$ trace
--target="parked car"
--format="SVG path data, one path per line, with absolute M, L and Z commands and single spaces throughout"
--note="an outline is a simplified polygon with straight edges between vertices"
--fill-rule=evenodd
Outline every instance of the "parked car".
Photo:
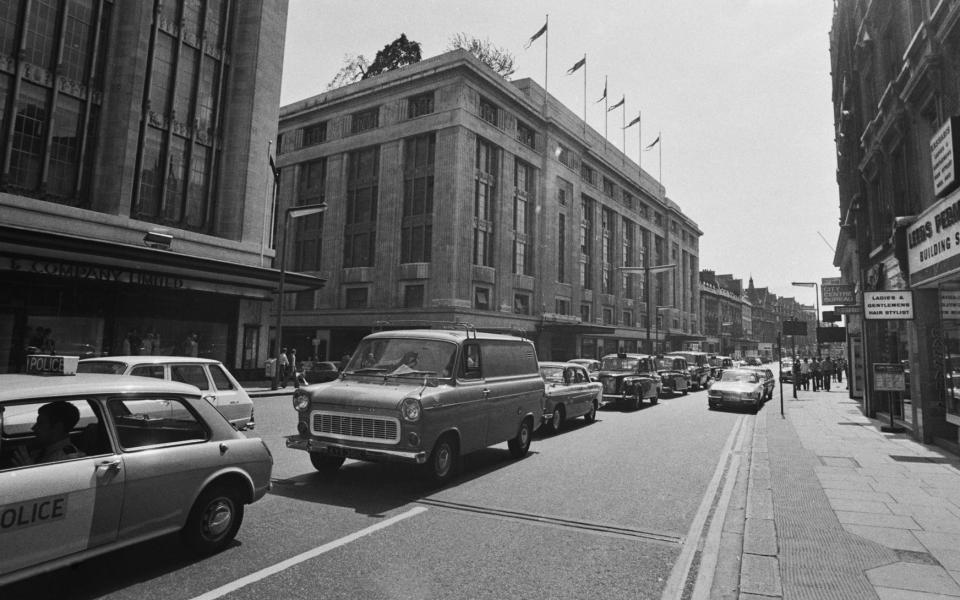
M 761 366 L 744 367 L 744 368 L 758 373 L 763 384 L 764 392 L 762 400 L 767 400 L 772 399 L 776 385 L 776 380 L 771 369 Z
M 652 405 L 657 403 L 661 390 L 661 380 L 653 362 L 653 357 L 645 354 L 619 353 L 604 356 L 601 360 L 600 382 L 603 387 L 603 400 L 605 404 L 612 403 L 619 405 L 627 405 L 632 409 L 638 409 L 643 401 L 647 398 Z
M 736 367 L 734 359 L 728 356 L 713 356 L 708 361 L 711 367 L 711 378 L 718 381 L 721 377 L 724 370 Z
M 695 390 L 706 388 L 708 386 L 710 378 L 710 367 L 708 361 L 708 354 L 700 351 L 675 351 L 668 354 L 670 356 L 681 356 L 686 360 L 689 375 L 690 385 L 690 389 Z
M 756 356 L 747 356 L 743 361 L 743 366 L 761 366 L 762 362 L 760 358 Z
M 342 367 L 342 363 L 338 361 L 304 361 L 301 365 L 301 372 L 304 379 L 308 384 L 320 383 L 334 380 L 338 378 Z
M 764 385 L 759 374 L 753 370 L 743 369 L 729 369 L 724 371 L 720 379 L 714 382 L 708 391 L 708 407 L 711 409 L 723 407 L 751 407 L 757 412 L 763 403 Z
M 793 383 L 793 369 L 794 361 L 789 358 L 783 358 L 780 363 L 780 374 L 779 378 L 782 383 Z
M 664 356 L 657 356 L 654 360 L 657 371 L 661 379 L 661 394 L 669 393 L 672 395 L 679 393 L 686 395 L 690 385 L 690 373 L 689 375 L 686 359 L 680 356 L 670 355 Z
M 592 381 L 599 381 L 600 365 L 600 361 L 595 359 L 577 358 L 579 359 L 571 359 L 569 362 L 581 365 L 585 367 Z
M 337 381 L 302 387 L 294 392 L 293 405 L 297 415 L 297 434 L 287 438 L 287 447 L 308 452 L 313 465 L 320 473 L 329 474 L 340 468 L 346 458 L 376 462 L 400 462 L 421 465 L 434 481 L 442 482 L 455 475 L 462 455 L 506 441 L 514 458 L 522 458 L 529 450 L 532 432 L 541 425 L 545 392 L 533 342 L 519 337 L 480 332 L 468 327 L 457 330 L 423 329 L 384 331 L 371 334 L 363 339 Z
M 148 356 L 112 356 L 79 360 L 78 373 L 91 373 L 140 376 L 181 382 L 196 386 L 201 392 L 203 397 L 227 418 L 238 430 L 253 429 L 255 425 L 253 403 L 249 395 L 220 361 L 204 358 L 146 355 Z
M 588 423 L 595 421 L 597 411 L 602 400 L 602 384 L 591 380 L 585 366 L 571 362 L 539 362 L 539 369 L 545 383 L 544 428 L 553 433 L 559 432 L 565 420 L 583 416 Z
M 129 545 L 179 531 L 182 541 L 199 555 L 217 552 L 230 544 L 241 526 L 245 505 L 259 500 L 269 491 L 273 460 L 264 442 L 238 432 L 190 385 L 153 378 L 92 374 L 65 375 L 62 366 L 37 369 L 44 376 L 30 374 L 0 375 L 0 506 L 4 515 L 0 537 L 4 551 L 0 553 L 0 586 L 80 562 Z M 49 431 L 63 428 L 70 438 L 60 452 L 50 452 L 50 434 L 32 430 L 42 406 Z M 72 425 L 51 414 L 73 411 L 78 420 Z M 57 356 L 44 361 L 52 365 L 70 357 Z M 38 455 L 37 444 L 47 444 L 47 455 Z M 22 459 L 25 449 L 32 458 Z

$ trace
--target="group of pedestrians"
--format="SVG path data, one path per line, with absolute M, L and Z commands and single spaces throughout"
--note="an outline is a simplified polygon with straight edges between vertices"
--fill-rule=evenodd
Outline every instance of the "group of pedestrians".
M 838 383 L 842 383 L 844 373 L 846 369 L 846 362 L 843 358 L 839 358 L 835 361 L 828 356 L 821 360 L 816 357 L 794 358 L 793 371 L 794 385 L 800 389 L 817 391 L 821 390 L 830 391 L 831 381 L 835 380 Z

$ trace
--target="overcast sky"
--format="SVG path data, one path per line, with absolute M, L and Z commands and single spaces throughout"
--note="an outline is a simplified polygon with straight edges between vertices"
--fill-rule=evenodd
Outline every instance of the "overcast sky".
M 451 37 L 459 32 L 486 39 L 516 56 L 514 80 L 529 77 L 544 85 L 545 36 L 525 50 L 523 44 L 549 20 L 548 91 L 578 115 L 584 114 L 583 72 L 564 74 L 575 62 L 587 54 L 587 121 L 596 131 L 604 132 L 604 104 L 593 102 L 602 96 L 605 75 L 611 105 L 625 95 L 627 123 L 641 111 L 644 147 L 662 131 L 662 180 L 668 195 L 704 231 L 700 241 L 700 268 L 733 275 L 777 293 L 813 305 L 814 289 L 791 287 L 791 281 L 815 281 L 840 275 L 832 264 L 839 219 L 829 57 L 831 0 L 526 0 L 522 2 L 499 0 L 290 0 L 281 99 L 282 106 L 323 92 L 348 55 L 362 54 L 371 61 L 378 50 L 402 34 L 421 44 L 424 59 L 446 52 Z M 622 150 L 622 114 L 620 109 L 608 113 L 609 141 Z M 643 152 L 642 167 L 656 178 L 661 173 L 657 151 Z M 636 126 L 627 130 L 626 153 L 636 162 L 640 143 Z

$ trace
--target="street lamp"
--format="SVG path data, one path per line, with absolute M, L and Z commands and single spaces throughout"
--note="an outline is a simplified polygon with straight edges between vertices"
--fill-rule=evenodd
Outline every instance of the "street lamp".
M 820 320 L 819 293 L 818 284 L 815 282 L 792 282 L 791 285 L 798 287 L 815 287 L 815 304 L 816 308 L 815 323 L 815 338 L 818 360 L 820 359 L 821 353 L 819 339 L 819 332 L 818 332 Z
M 278 300 L 278 304 L 276 316 L 276 342 L 275 349 L 277 358 L 282 350 L 282 328 L 285 286 L 285 259 L 289 224 L 290 220 L 324 212 L 327 208 L 327 203 L 320 203 L 290 207 L 285 210 L 282 241 L 280 245 L 280 266 Z M 276 390 L 279 385 L 279 369 L 280 365 L 278 360 L 274 367 L 271 390 Z
M 676 269 L 676 263 L 651 266 L 628 266 L 618 267 L 616 270 L 627 273 L 644 273 L 644 278 L 645 302 L 647 309 L 646 339 L 648 348 L 652 349 L 650 334 L 651 306 L 650 298 L 651 294 L 651 289 L 649 283 L 651 273 L 658 273 Z

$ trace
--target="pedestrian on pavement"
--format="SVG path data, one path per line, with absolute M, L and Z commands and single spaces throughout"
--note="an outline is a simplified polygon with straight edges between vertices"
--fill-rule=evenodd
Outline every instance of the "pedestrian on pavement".
M 793 389 L 793 397 L 796 398 L 797 396 L 797 388 L 801 385 L 802 381 L 801 364 L 799 357 L 794 357 L 794 361 L 792 365 Z
M 278 358 L 277 369 L 278 367 L 278 378 L 284 387 L 286 387 L 286 382 L 288 377 L 289 365 L 289 361 L 286 348 L 282 348 Z
M 809 380 L 811 371 L 810 367 L 809 358 L 804 358 L 800 366 L 801 370 L 801 385 L 803 390 L 809 390 Z
M 813 386 L 813 391 L 818 391 L 821 386 L 821 364 L 817 357 L 813 357 L 810 365 L 811 375 Z
M 291 348 L 288 354 L 288 368 L 284 378 L 283 385 L 284 389 L 286 387 L 288 379 L 292 377 L 295 388 L 299 388 L 299 366 L 295 348 Z
M 843 382 L 843 374 L 846 368 L 846 362 L 844 358 L 839 358 L 836 365 L 835 370 L 836 380 L 838 384 Z
M 833 377 L 835 367 L 833 362 L 828 355 L 821 364 L 822 376 L 822 386 L 825 391 L 830 391 L 832 377 Z

